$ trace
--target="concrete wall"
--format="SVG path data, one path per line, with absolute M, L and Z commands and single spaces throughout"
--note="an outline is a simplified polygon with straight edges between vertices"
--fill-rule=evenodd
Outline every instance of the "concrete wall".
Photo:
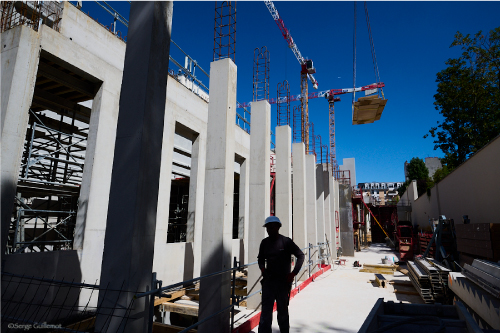
M 412 223 L 427 226 L 429 218 L 437 218 L 441 215 L 445 215 L 449 219 L 454 219 L 455 223 L 461 223 L 463 215 L 468 215 L 472 223 L 500 223 L 500 215 L 498 211 L 498 204 L 500 200 L 500 193 L 497 188 L 500 183 L 500 136 L 498 136 L 432 188 L 430 197 L 425 194 L 418 198 L 414 194 L 415 200 L 412 204 Z
M 344 158 L 343 160 L 343 164 L 341 165 L 339 165 L 339 169 L 342 170 L 348 170 L 350 171 L 350 175 L 351 185 L 353 186 L 357 185 L 356 178 L 355 159 L 356 158 Z M 348 176 L 346 175 L 345 175 L 346 177 Z

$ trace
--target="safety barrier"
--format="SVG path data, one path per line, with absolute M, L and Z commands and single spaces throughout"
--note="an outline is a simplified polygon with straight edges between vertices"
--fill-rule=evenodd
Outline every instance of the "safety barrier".
M 254 262 L 240 266 L 235 256 L 233 262 L 233 267 L 228 269 L 216 272 L 188 280 L 176 283 L 163 287 L 161 285 L 161 281 L 156 279 L 156 273 L 153 273 L 153 280 L 158 288 L 147 292 L 136 294 L 134 297 L 135 299 L 152 295 L 149 308 L 149 315 L 152 321 L 154 313 L 154 305 L 155 297 L 169 296 L 164 293 L 175 291 L 207 278 L 212 277 L 226 273 L 232 273 L 231 288 L 231 304 L 215 313 L 183 329 L 180 333 L 184 333 L 189 331 L 227 311 L 231 311 L 230 322 L 231 332 L 235 331 L 234 327 L 235 306 L 239 307 L 242 302 L 261 292 L 262 288 L 246 296 L 239 296 L 235 294 L 236 288 L 236 272 L 241 271 L 258 263 Z M 315 245 L 309 244 L 309 246 L 301 249 L 303 251 L 307 250 L 308 259 L 307 264 L 303 265 L 299 273 L 306 269 L 308 270 L 308 278 L 299 285 L 295 276 L 295 285 L 290 294 L 290 299 L 304 288 L 318 276 L 331 266 L 330 262 L 331 254 L 328 241 Z M 328 260 L 329 264 L 325 267 L 321 267 L 320 263 L 324 263 L 324 260 Z M 318 259 L 313 260 L 315 248 L 318 253 Z M 321 269 L 315 273 L 313 273 L 315 264 Z M 240 327 L 236 331 L 243 332 Z M 260 314 L 257 315 L 260 319 Z

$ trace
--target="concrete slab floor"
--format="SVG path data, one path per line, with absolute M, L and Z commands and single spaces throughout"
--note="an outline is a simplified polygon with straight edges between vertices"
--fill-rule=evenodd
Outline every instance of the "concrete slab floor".
M 391 255 L 397 257 L 396 253 L 384 244 L 372 244 L 370 247 L 355 253 L 355 257 L 340 257 L 347 260 L 345 266 L 334 265 L 334 271 L 327 271 L 291 300 L 289 308 L 291 333 L 334 332 L 342 332 L 349 333 L 358 331 L 378 298 L 382 298 L 386 301 L 402 302 L 423 304 L 422 299 L 418 296 L 395 293 L 392 284 L 385 288 L 380 288 L 368 281 L 374 279 L 374 273 L 367 273 L 359 272 L 359 268 L 352 267 L 355 260 L 363 264 L 381 264 L 381 259 Z M 409 278 L 400 272 L 395 272 L 395 275 L 383 275 L 388 280 L 398 280 L 409 281 Z M 273 333 L 280 332 L 275 311 L 273 321 Z M 258 325 L 251 332 L 258 333 Z

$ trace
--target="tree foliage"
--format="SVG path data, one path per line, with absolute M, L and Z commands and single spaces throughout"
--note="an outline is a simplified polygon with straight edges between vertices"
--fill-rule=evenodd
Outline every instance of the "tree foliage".
M 429 174 L 428 168 L 427 168 L 423 159 L 416 157 L 415 157 L 411 159 L 409 165 L 408 163 L 407 169 L 409 180 L 419 180 L 423 179 L 425 180 L 428 178 Z
M 446 62 L 447 68 L 437 73 L 437 92 L 434 96 L 435 100 L 435 108 L 444 116 L 444 121 L 431 128 L 429 132 L 434 139 L 434 149 L 440 148 L 445 155 L 444 161 L 451 170 L 462 163 L 472 154 L 481 148 L 500 133 L 500 26 L 484 36 L 480 31 L 473 36 L 456 33 L 454 41 L 450 47 L 460 46 L 463 52 L 458 59 L 450 59 Z

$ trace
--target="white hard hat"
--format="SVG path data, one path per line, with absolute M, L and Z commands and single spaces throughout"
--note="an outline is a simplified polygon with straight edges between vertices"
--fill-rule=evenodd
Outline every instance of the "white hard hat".
M 268 217 L 267 217 L 263 226 L 264 227 L 269 223 L 279 223 L 280 227 L 282 224 L 279 218 L 275 216 L 270 216 Z

